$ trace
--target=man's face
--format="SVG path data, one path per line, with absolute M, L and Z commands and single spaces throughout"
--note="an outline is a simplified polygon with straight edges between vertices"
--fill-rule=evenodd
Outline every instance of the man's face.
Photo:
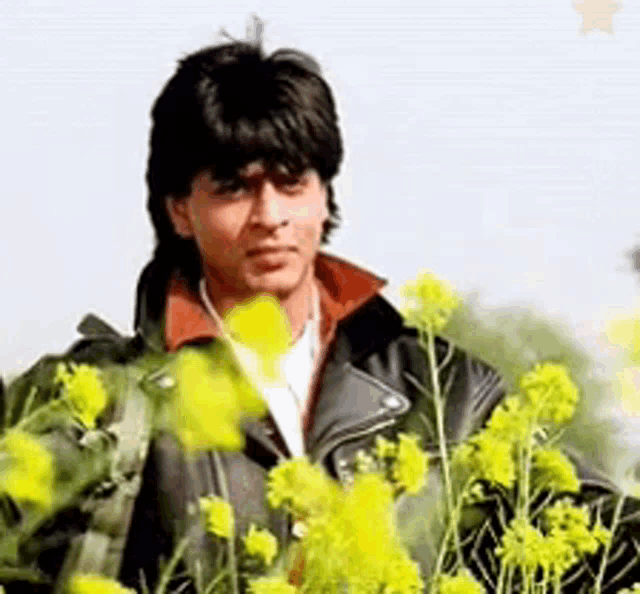
M 193 180 L 191 195 L 179 200 L 167 198 L 167 207 L 177 233 L 184 237 L 192 237 L 198 247 L 207 276 L 218 282 L 226 296 L 243 299 L 259 293 L 270 293 L 282 299 L 296 289 L 307 277 L 320 244 L 323 223 L 328 217 L 326 188 L 315 170 L 308 170 L 300 174 L 289 174 L 283 169 L 267 172 L 260 161 L 248 165 L 231 181 L 214 180 L 209 172 L 202 173 Z

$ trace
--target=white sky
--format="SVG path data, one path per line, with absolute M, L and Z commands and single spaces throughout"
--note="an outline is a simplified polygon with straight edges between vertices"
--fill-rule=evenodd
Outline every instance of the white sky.
M 0 265 L 4 274 L 0 313 L 0 373 L 22 369 L 44 353 L 64 350 L 76 336 L 75 326 L 85 312 L 93 310 L 124 331 L 131 328 L 134 284 L 153 247 L 146 211 L 144 179 L 150 106 L 182 55 L 216 41 L 220 27 L 241 38 L 251 11 L 266 21 L 266 49 L 289 46 L 308 51 L 321 62 L 338 98 L 347 158 L 336 187 L 345 222 L 331 244 L 333 251 L 389 279 L 392 291 L 425 267 L 448 279 L 462 292 L 480 290 L 486 304 L 532 303 L 552 317 L 566 320 L 587 338 L 610 306 L 632 306 L 638 287 L 625 254 L 639 240 L 640 122 L 640 7 L 627 1 L 613 18 L 614 35 L 597 31 L 581 36 L 581 17 L 567 0 L 529 2 L 457 0 L 315 2 L 182 0 L 32 1 L 4 0 L 0 6 L 0 157 L 3 186 Z

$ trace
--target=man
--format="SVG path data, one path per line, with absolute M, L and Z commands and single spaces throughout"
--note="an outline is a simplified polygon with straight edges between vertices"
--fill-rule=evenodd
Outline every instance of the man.
M 294 343 L 285 368 L 288 388 L 269 397 L 269 417 L 246 425 L 246 446 L 243 452 L 211 452 L 189 459 L 170 435 L 160 433 L 139 448 L 141 462 L 131 473 L 131 505 L 122 504 L 106 529 L 97 519 L 77 521 L 72 543 L 55 541 L 37 562 L 48 575 L 89 568 L 120 579 L 123 584 L 137 589 L 157 583 L 159 559 L 168 559 L 183 535 L 194 527 L 193 510 L 200 496 L 215 494 L 226 497 L 234 508 L 237 534 L 244 534 L 251 522 L 270 529 L 285 548 L 296 536 L 291 520 L 265 504 L 265 477 L 281 457 L 306 454 L 342 483 L 350 479 L 356 451 L 370 447 L 378 434 L 392 439 L 398 432 L 419 431 L 425 447 L 435 447 L 436 436 L 427 432 L 420 413 L 432 417 L 432 408 L 417 386 L 427 381 L 428 371 L 415 331 L 407 327 L 398 313 L 379 293 L 385 283 L 380 277 L 320 250 L 340 219 L 332 185 L 344 156 L 334 99 L 314 60 L 299 52 L 283 49 L 267 57 L 258 43 L 235 42 L 208 48 L 184 58 L 154 104 L 147 176 L 149 210 L 158 244 L 138 283 L 134 338 L 119 337 L 107 326 L 90 317 L 80 326 L 86 337 L 71 348 L 64 358 L 79 362 L 128 364 L 147 352 L 176 352 L 186 346 L 209 344 L 227 333 L 222 320 L 231 307 L 264 292 L 277 298 L 289 319 Z M 445 410 L 446 435 L 457 442 L 480 428 L 505 391 L 497 372 L 438 339 L 436 352 L 442 372 L 453 378 Z M 212 575 L 213 539 L 200 529 L 185 552 L 184 571 L 170 585 L 177 588 Z M 10 388 L 14 400 L 27 393 L 31 384 L 48 376 L 56 359 L 46 358 Z M 138 475 L 142 477 L 140 492 L 133 486 Z M 73 524 L 68 516 L 57 526 Z

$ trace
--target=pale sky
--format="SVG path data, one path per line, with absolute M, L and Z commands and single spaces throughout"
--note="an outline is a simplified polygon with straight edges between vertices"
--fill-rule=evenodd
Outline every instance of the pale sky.
M 0 315 L 0 374 L 23 369 L 45 353 L 63 351 L 76 338 L 75 327 L 85 312 L 94 311 L 122 330 L 131 330 L 135 279 L 152 251 L 152 232 L 147 219 L 145 177 L 150 106 L 182 56 L 216 40 L 221 26 L 239 38 L 252 11 L 265 21 L 266 48 L 289 46 L 309 52 L 319 60 L 337 96 L 347 158 L 336 184 L 344 221 L 329 250 L 389 279 L 391 292 L 426 267 L 450 281 L 461 293 L 479 290 L 486 305 L 532 304 L 551 317 L 567 321 L 588 341 L 610 306 L 632 306 L 639 288 L 625 255 L 640 238 L 640 6 L 627 1 L 613 17 L 614 35 L 599 31 L 581 35 L 581 16 L 568 0 L 530 2 L 453 0 L 316 2 L 183 0 L 33 1 L 4 0 L 0 6 L 0 153 L 4 186 L 0 259 L 4 277 Z

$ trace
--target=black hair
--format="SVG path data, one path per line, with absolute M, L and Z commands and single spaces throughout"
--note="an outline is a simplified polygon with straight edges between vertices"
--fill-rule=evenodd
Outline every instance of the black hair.
M 176 234 L 166 209 L 166 197 L 182 198 L 190 194 L 192 181 L 201 172 L 210 171 L 214 179 L 231 179 L 250 162 L 261 160 L 269 167 L 279 165 L 298 173 L 310 168 L 315 170 L 327 188 L 329 217 L 322 228 L 321 243 L 326 245 L 330 233 L 339 225 L 340 215 L 331 183 L 338 171 L 343 157 L 343 148 L 334 99 L 316 61 L 308 55 L 297 50 L 281 49 L 266 57 L 260 43 L 236 41 L 202 49 L 180 60 L 177 69 L 153 105 L 149 156 L 146 177 L 148 192 L 147 206 L 155 232 L 156 244 L 153 260 L 165 270 L 178 267 L 190 284 L 196 283 L 200 275 L 199 255 L 195 243 Z

